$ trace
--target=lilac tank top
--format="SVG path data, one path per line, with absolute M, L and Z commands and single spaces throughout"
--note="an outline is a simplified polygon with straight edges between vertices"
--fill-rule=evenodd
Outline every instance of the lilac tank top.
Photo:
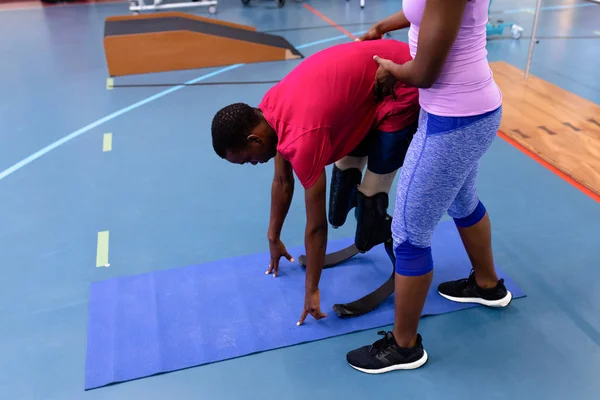
M 469 0 L 467 4 L 458 34 L 439 77 L 432 87 L 427 89 L 419 89 L 420 103 L 422 109 L 432 114 L 442 116 L 472 116 L 494 110 L 502 104 L 502 94 L 495 82 L 487 60 L 486 39 L 486 24 L 488 20 L 488 8 L 491 0 Z M 403 10 L 408 20 L 411 24 L 408 37 L 411 54 L 413 60 L 417 52 L 419 29 L 425 6 L 426 0 L 403 0 Z

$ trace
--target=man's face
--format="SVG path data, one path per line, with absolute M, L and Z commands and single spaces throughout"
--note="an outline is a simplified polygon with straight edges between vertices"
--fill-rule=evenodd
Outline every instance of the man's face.
M 249 163 L 253 165 L 256 165 L 260 163 L 265 163 L 276 155 L 276 142 L 271 136 L 270 128 L 266 125 L 257 127 L 247 139 L 247 144 L 244 149 L 236 150 L 231 150 L 227 152 L 226 157 L 227 161 L 237 164 L 244 164 Z
M 269 161 L 274 155 L 270 155 L 270 152 L 265 149 L 265 146 L 261 146 L 261 144 L 255 143 L 249 143 L 244 149 L 233 151 L 228 151 L 226 155 L 227 161 L 237 164 L 244 164 L 249 163 L 255 165 Z

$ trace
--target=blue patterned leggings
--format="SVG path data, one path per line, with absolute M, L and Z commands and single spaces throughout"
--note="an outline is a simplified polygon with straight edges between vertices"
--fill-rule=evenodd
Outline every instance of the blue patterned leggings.
M 424 275 L 433 269 L 433 261 L 431 255 L 431 239 L 435 227 L 446 212 L 452 217 L 458 226 L 467 227 L 474 225 L 482 219 L 486 211 L 477 194 L 476 183 L 479 161 L 489 148 L 498 131 L 502 114 L 502 106 L 495 110 L 481 115 L 470 117 L 441 117 L 432 115 L 422 110 L 419 119 L 419 126 L 406 155 L 397 187 L 397 193 L 392 228 L 396 258 L 396 272 L 401 275 L 410 276 Z

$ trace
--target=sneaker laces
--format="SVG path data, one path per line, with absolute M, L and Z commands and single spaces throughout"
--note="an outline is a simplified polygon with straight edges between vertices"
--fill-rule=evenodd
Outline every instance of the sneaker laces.
M 473 268 L 468 276 L 469 277 L 456 280 L 454 282 L 458 287 L 459 291 L 461 291 L 468 286 L 472 284 L 476 284 L 474 272 Z
M 477 289 L 478 291 L 481 290 L 493 290 L 497 288 L 502 288 L 504 284 L 504 280 L 503 278 L 498 280 L 495 287 L 491 288 L 483 288 L 478 285 L 476 280 L 475 277 L 475 273 L 473 269 L 472 269 L 470 274 L 469 277 L 464 280 L 467 285 L 471 285 Z
M 391 344 L 389 337 L 392 336 L 392 332 L 380 331 L 377 334 L 384 337 L 376 341 L 372 344 L 370 348 L 370 352 L 372 355 L 376 354 L 390 344 Z

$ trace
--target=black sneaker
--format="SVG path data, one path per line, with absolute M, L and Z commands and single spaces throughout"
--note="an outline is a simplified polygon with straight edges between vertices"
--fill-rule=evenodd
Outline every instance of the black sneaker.
M 505 307 L 511 302 L 512 298 L 511 292 L 507 290 L 504 284 L 504 279 L 500 279 L 496 287 L 488 289 L 481 288 L 476 283 L 474 274 L 472 271 L 468 278 L 454 281 L 444 282 L 438 286 L 438 293 L 445 298 L 454 302 L 467 303 L 476 303 L 490 307 Z
M 398 346 L 393 336 L 392 332 L 382 332 L 377 333 L 385 337 L 368 346 L 364 346 L 348 353 L 347 358 L 349 365 L 359 371 L 370 374 L 379 374 L 396 370 L 404 370 L 415 369 L 425 364 L 429 357 L 423 348 L 421 335 L 417 335 L 417 344 L 412 348 L 403 348 Z

